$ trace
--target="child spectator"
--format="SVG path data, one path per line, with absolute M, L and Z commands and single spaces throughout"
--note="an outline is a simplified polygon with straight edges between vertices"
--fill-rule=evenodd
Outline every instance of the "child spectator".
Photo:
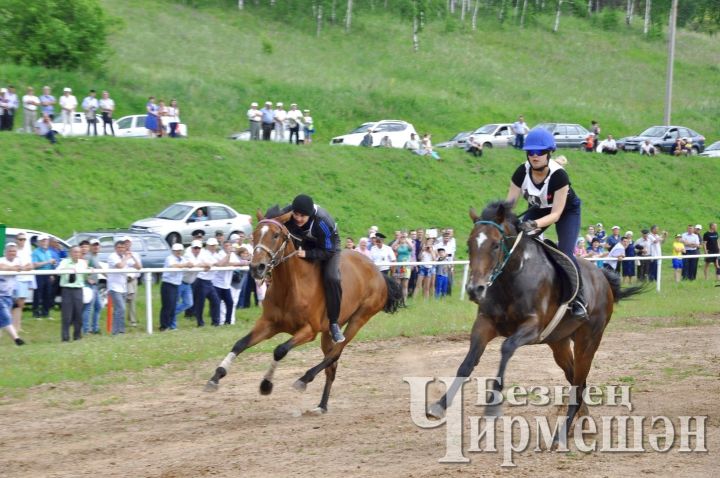
M 672 264 L 674 271 L 675 282 L 680 282 L 682 278 L 683 263 L 683 259 L 682 257 L 685 253 L 685 246 L 682 240 L 682 234 L 676 234 L 675 238 L 672 245 L 673 255 Z
M 438 264 L 436 267 L 435 290 L 435 297 L 437 298 L 446 296 L 448 292 L 448 279 L 450 271 L 450 265 L 442 264 Z M 447 262 L 448 260 L 445 249 L 441 247 L 437 249 L 438 256 L 436 261 Z
M 587 257 L 589 258 L 593 258 L 605 257 L 607 253 L 597 237 L 592 239 L 591 246 L 589 247 Z M 603 268 L 605 262 L 601 261 L 596 261 L 597 268 Z

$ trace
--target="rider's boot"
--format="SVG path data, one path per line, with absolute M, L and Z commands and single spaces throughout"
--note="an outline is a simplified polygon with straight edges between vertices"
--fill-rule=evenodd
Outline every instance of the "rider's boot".
M 588 320 L 587 312 L 586 303 L 583 292 L 583 287 L 581 282 L 577 295 L 571 304 L 571 313 L 573 317 L 584 320 Z
M 345 338 L 339 325 L 337 322 L 331 322 L 329 327 L 329 331 L 332 339 L 334 343 L 340 343 L 345 341 Z

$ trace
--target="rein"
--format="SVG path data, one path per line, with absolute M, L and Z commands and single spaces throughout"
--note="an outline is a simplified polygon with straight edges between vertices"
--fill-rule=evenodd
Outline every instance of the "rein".
M 270 257 L 270 261 L 267 272 L 269 276 L 274 268 L 296 255 L 299 252 L 296 250 L 289 254 L 284 253 L 287 245 L 291 239 L 299 240 L 299 238 L 295 236 L 281 223 L 273 219 L 263 219 L 258 222 L 258 225 L 266 223 L 275 225 L 279 227 L 284 237 L 284 240 L 280 247 L 275 251 L 272 250 L 263 244 L 257 244 L 254 248 L 253 253 L 258 250 L 258 249 L 267 253 Z
M 503 250 L 503 258 L 497 262 L 491 273 L 487 286 L 489 288 L 500 275 L 503 271 L 509 260 L 513 252 L 520 242 L 520 241 L 523 236 L 522 230 L 517 236 L 507 236 L 502 226 L 493 221 L 479 220 L 474 223 L 476 225 L 482 224 L 489 225 L 497 229 L 500 233 L 502 237 L 501 242 Z M 507 246 L 507 241 L 515 237 L 512 247 L 509 250 Z

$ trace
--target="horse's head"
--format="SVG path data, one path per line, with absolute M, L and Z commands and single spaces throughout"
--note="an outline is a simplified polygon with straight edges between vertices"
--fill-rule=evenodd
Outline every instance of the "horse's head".
M 486 207 L 481 216 L 477 215 L 473 207 L 469 213 L 474 225 L 468 240 L 470 275 L 466 288 L 468 295 L 472 301 L 478 302 L 484 298 L 488 288 L 501 272 L 512 246 L 510 237 L 514 238 L 517 233 L 517 217 L 511 212 L 512 204 L 499 201 L 492 203 Z
M 272 270 L 276 266 L 284 260 L 294 247 L 291 240 L 292 236 L 284 224 L 291 216 L 291 212 L 275 217 L 267 217 L 257 212 L 258 222 L 253 232 L 253 241 L 254 247 L 250 270 L 252 277 L 259 280 L 263 280 Z

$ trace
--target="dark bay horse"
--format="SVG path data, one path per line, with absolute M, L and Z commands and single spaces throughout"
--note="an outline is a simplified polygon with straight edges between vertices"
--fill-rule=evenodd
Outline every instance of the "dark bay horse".
M 546 343 L 552 350 L 555 361 L 564 372 L 566 378 L 574 388 L 575 394 L 568 407 L 563 436 L 554 436 L 555 444 L 561 439 L 566 443 L 567 433 L 576 414 L 582 405 L 582 396 L 592 361 L 613 311 L 613 303 L 641 292 L 643 287 L 620 288 L 620 278 L 613 272 L 597 268 L 591 261 L 579 260 L 587 305 L 588 319 L 581 321 L 572 318 L 567 314 L 552 333 L 543 341 L 539 338 L 561 304 L 561 277 L 544 252 L 542 244 L 523 236 L 517 243 L 519 221 L 511 211 L 511 204 L 496 202 L 488 205 L 479 218 L 472 208 L 470 214 L 474 227 L 468 239 L 470 274 L 466 289 L 470 298 L 478 304 L 478 312 L 471 333 L 470 349 L 456 373 L 457 378 L 442 398 L 428 409 L 428 416 L 440 419 L 465 378 L 470 376 L 488 343 L 497 336 L 507 337 L 501 348 L 501 360 L 494 387 L 497 392 L 502 391 L 506 364 L 518 347 L 529 344 Z M 486 415 L 497 415 L 500 407 L 487 405 Z
M 258 212 L 258 223 L 253 233 L 254 252 L 250 267 L 252 277 L 259 280 L 271 279 L 262 307 L 262 313 L 249 334 L 237 341 L 232 350 L 221 363 L 205 387 L 207 391 L 217 390 L 220 380 L 226 375 L 232 361 L 244 350 L 262 341 L 281 333 L 293 335 L 290 339 L 275 348 L 273 361 L 260 386 L 261 394 L 266 395 L 272 393 L 272 378 L 278 363 L 291 349 L 311 341 L 320 333 L 324 359 L 295 382 L 294 387 L 302 392 L 320 371 L 325 371 L 326 380 L 321 400 L 316 412 L 326 413 L 330 391 L 336 374 L 337 362 L 344 348 L 370 319 L 381 310 L 390 313 L 395 312 L 402 299 L 402 292 L 398 283 L 388 276 L 381 274 L 371 260 L 356 251 L 343 250 L 340 265 L 343 291 L 339 323 L 346 326 L 344 333 L 347 340 L 334 345 L 329 334 L 322 277 L 319 265 L 299 258 L 295 254 L 296 248 L 293 237 L 284 224 L 290 218 L 291 212 L 275 218 L 266 218 Z

